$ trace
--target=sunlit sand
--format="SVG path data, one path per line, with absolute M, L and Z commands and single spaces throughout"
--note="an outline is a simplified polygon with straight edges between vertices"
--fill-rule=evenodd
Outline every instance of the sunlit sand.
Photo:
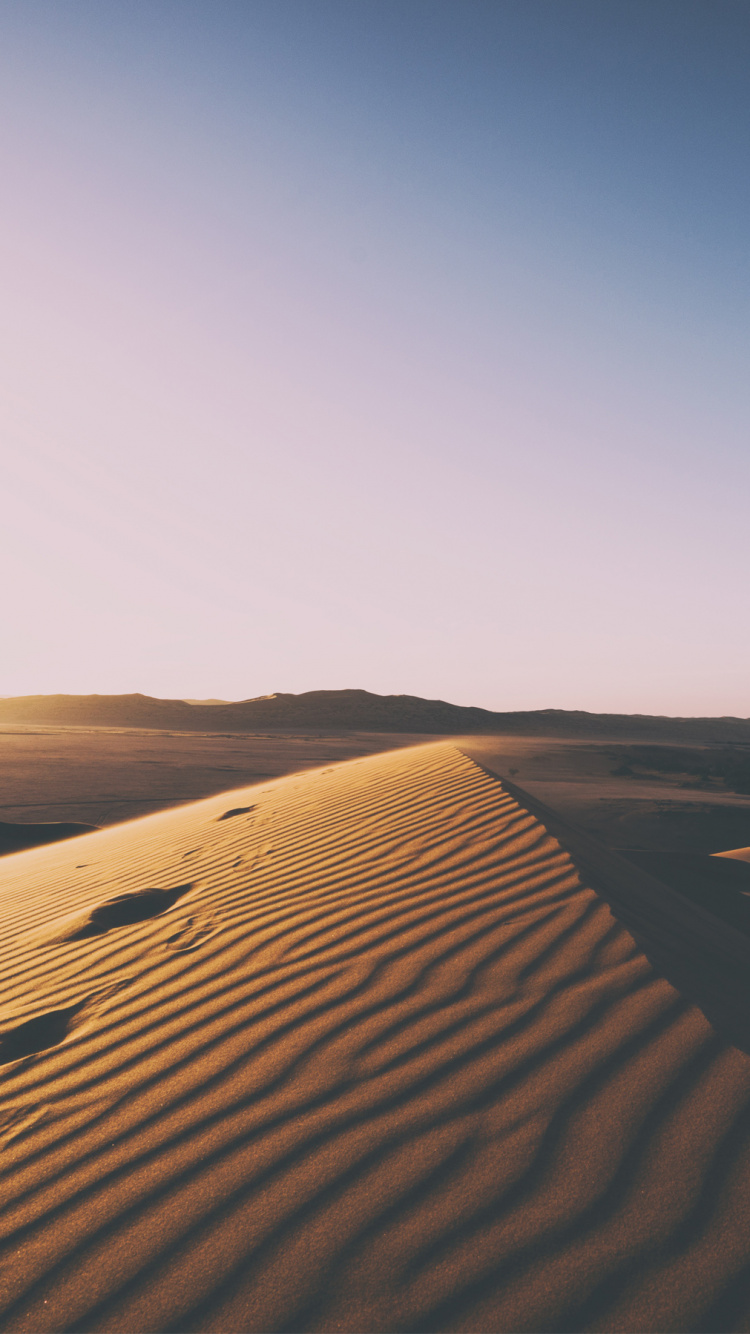
M 646 948 L 687 957 L 705 918 L 637 867 L 585 840 L 571 843 L 524 798 L 447 741 L 348 761 L 235 791 L 64 842 L 11 855 L 0 861 L 2 1002 L 0 1120 L 3 1184 L 0 1323 L 9 1331 L 743 1330 L 750 1314 L 746 1267 L 750 1262 L 750 1058 L 722 1035 L 723 1012 L 713 972 L 707 992 L 718 1009 L 714 1028 L 688 996 L 656 972 L 623 919 Z M 750 940 L 719 921 L 706 946 L 714 962 L 747 968 Z

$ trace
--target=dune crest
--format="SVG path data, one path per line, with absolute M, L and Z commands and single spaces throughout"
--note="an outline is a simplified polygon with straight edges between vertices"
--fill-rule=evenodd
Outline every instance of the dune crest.
M 287 777 L 8 858 L 0 865 L 0 1052 L 4 1052 L 0 1110 L 4 1210 L 0 1222 L 0 1322 L 7 1331 L 585 1330 L 742 1329 L 750 1314 L 745 1268 L 750 1264 L 750 1058 L 721 1040 L 699 1010 L 660 977 L 555 836 L 502 783 L 448 743 L 435 743 Z

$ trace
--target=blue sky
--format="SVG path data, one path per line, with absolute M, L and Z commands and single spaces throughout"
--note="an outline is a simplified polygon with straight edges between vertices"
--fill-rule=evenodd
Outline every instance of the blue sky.
M 0 693 L 119 691 L 239 698 L 272 691 L 358 686 L 504 708 L 567 707 L 672 713 L 748 713 L 745 577 L 748 566 L 748 180 L 750 8 L 746 3 L 412 0 L 40 4 L 30 0 L 0 6 L 0 159 L 10 204 L 2 224 L 1 413 L 7 520 L 0 544 L 11 593 Z

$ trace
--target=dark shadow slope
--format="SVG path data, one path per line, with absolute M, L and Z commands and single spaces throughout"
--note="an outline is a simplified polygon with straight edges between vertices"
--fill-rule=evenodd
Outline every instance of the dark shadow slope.
M 620 855 L 711 912 L 750 936 L 750 864 L 706 854 L 655 850 L 621 849 Z
M 82 834 L 95 832 L 98 826 L 80 823 L 55 822 L 31 824 L 0 822 L 0 856 L 14 852 L 75 837 Z
M 614 916 L 626 927 L 646 955 L 655 971 L 700 1009 L 722 1038 L 750 1054 L 750 932 L 746 934 L 744 908 L 737 905 L 741 893 L 735 889 L 736 922 L 727 921 L 717 910 L 721 896 L 715 893 L 711 909 L 707 907 L 708 891 L 702 889 L 703 903 L 648 870 L 599 844 L 587 834 L 568 823 L 547 806 L 475 759 L 475 763 L 500 781 L 507 792 L 542 823 L 574 860 L 582 880 L 605 900 Z M 729 885 L 724 884 L 723 902 L 727 902 Z M 461 748 L 473 760 L 470 746 Z M 675 883 L 677 878 L 672 866 L 669 873 Z

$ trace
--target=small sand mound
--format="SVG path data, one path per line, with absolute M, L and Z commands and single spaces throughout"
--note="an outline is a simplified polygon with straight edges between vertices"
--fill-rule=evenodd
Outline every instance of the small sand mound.
M 0 1322 L 6 1331 L 512 1331 L 745 1329 L 750 1318 L 750 1058 L 722 1041 L 700 1012 L 660 977 L 545 823 L 493 777 L 446 743 L 336 765 L 223 796 L 12 858 L 0 866 L 0 1059 L 4 1060 L 0 1110 L 4 1210 L 0 1219 Z M 639 884 L 638 921 L 644 920 L 650 877 L 614 859 Z M 62 919 L 101 927 L 56 936 Z
M 750 847 L 743 847 L 711 854 L 716 857 L 731 859 L 735 859 L 742 862 L 750 862 Z

